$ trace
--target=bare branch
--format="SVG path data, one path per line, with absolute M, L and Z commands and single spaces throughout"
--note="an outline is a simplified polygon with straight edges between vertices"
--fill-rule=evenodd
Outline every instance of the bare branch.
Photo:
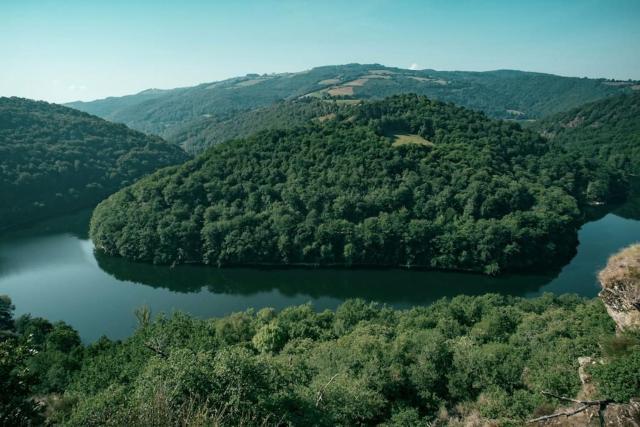
M 593 405 L 598 405 L 610 403 L 610 399 L 598 400 L 578 400 L 562 396 L 556 395 L 550 392 L 546 391 L 540 392 L 544 395 L 555 398 L 561 400 L 577 403 L 590 406 Z
M 323 398 L 324 393 L 326 389 L 331 383 L 338 375 L 338 373 L 335 373 L 330 379 L 321 389 L 318 393 L 316 403 L 316 405 L 314 406 L 318 407 Z
M 555 418 L 560 417 L 569 417 L 584 411 L 592 406 L 601 406 L 610 403 L 610 399 L 600 400 L 579 400 L 562 396 L 557 395 L 547 391 L 542 391 L 541 393 L 546 396 L 552 397 L 557 399 L 582 405 L 576 409 L 570 410 L 564 412 L 560 412 L 549 415 L 543 416 L 533 419 L 526 421 L 529 423 L 533 423 Z
M 144 345 L 149 349 L 153 351 L 161 357 L 163 358 L 167 358 L 168 356 L 166 352 L 162 350 L 158 344 L 154 344 L 150 342 L 145 342 Z
M 582 412 L 587 409 L 593 405 L 584 405 L 572 411 L 571 411 L 555 413 L 555 414 L 548 415 L 533 419 L 527 421 L 528 423 L 532 423 L 546 420 L 554 418 L 563 416 L 568 417 L 576 414 Z

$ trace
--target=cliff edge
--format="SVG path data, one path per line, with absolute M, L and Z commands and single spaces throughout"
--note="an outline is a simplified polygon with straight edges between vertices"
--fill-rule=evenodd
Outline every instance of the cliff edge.
M 624 249 L 611 257 L 606 266 L 599 274 L 599 280 L 602 286 L 599 296 L 605 305 L 608 313 L 616 323 L 619 332 L 640 327 L 640 244 L 635 244 Z

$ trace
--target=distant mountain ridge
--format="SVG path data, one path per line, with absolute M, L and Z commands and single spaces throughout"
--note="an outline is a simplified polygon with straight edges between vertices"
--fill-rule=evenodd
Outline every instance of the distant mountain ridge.
M 165 90 L 147 90 L 134 95 L 114 97 L 88 102 L 73 102 L 65 105 L 97 115 L 108 120 L 123 123 L 134 129 L 163 136 L 178 135 L 198 121 L 213 118 L 217 120 L 231 117 L 237 113 L 269 106 L 278 101 L 311 98 L 349 102 L 360 99 L 380 99 L 394 94 L 414 93 L 484 112 L 492 118 L 511 119 L 534 119 L 573 108 L 583 104 L 610 96 L 640 89 L 638 82 L 611 81 L 596 79 L 565 77 L 542 73 L 505 70 L 482 72 L 422 70 L 411 70 L 389 67 L 378 64 L 348 64 L 344 65 L 318 67 L 302 72 L 261 75 L 253 74 L 190 87 Z

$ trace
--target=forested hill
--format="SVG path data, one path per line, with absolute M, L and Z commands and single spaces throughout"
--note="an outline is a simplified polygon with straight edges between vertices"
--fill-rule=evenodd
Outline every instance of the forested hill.
M 144 134 L 67 107 L 19 98 L 0 98 L 0 228 L 7 228 L 15 224 L 94 205 L 108 195 L 141 177 L 162 167 L 183 162 L 188 158 L 187 154 L 177 146 Z
M 585 105 L 565 113 L 557 114 L 542 121 L 535 126 L 542 134 L 572 150 L 576 150 L 589 157 L 602 159 L 607 162 L 613 167 L 627 171 L 634 175 L 640 174 L 640 93 L 633 93 L 609 98 Z
M 369 265 L 409 266 L 480 271 L 493 274 L 506 270 L 548 266 L 573 254 L 582 207 L 592 196 L 604 200 L 619 187 L 616 175 L 593 163 L 550 146 L 544 138 L 513 123 L 492 120 L 480 113 L 411 94 L 359 105 L 354 115 L 337 114 L 334 118 L 296 129 L 263 131 L 247 139 L 218 144 L 184 165 L 165 169 L 113 195 L 95 208 L 90 233 L 97 247 L 109 254 L 158 263 L 202 263 L 214 265 L 258 264 Z M 594 196 L 586 191 L 593 184 L 608 191 Z
M 304 98 L 298 100 L 278 102 L 269 106 L 241 112 L 229 115 L 214 116 L 192 121 L 188 126 L 182 126 L 171 129 L 165 133 L 167 140 L 179 143 L 188 153 L 197 154 L 211 146 L 231 139 L 244 138 L 259 131 L 273 129 L 290 129 L 308 124 L 313 121 L 320 122 L 334 118 L 337 113 L 347 114 L 351 106 L 336 100 L 321 100 L 314 98 Z
M 251 74 L 218 82 L 206 83 L 197 86 L 163 91 L 151 90 L 124 97 L 115 97 L 89 102 L 75 102 L 67 105 L 116 122 L 122 122 L 135 129 L 160 135 L 164 137 L 191 126 L 192 121 L 210 117 L 220 120 L 238 112 L 268 106 L 280 100 L 292 100 L 308 97 L 327 99 L 378 99 L 401 93 L 417 93 L 484 112 L 494 118 L 530 119 L 568 110 L 590 101 L 640 88 L 637 82 L 614 82 L 601 79 L 571 78 L 539 73 L 504 70 L 487 72 L 412 70 L 387 67 L 377 64 L 349 64 L 347 65 L 318 67 L 304 72 L 263 75 Z

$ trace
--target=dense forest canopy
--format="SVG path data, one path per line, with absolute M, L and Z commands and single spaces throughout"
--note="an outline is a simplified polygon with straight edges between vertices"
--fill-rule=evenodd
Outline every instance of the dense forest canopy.
M 67 107 L 17 98 L 0 98 L 0 229 L 19 223 L 94 205 L 108 195 L 159 168 L 183 162 L 189 157 L 183 150 L 156 137 L 148 136 L 119 124 L 114 124 Z
M 607 200 L 623 187 L 619 175 L 590 161 L 571 155 L 515 123 L 490 120 L 483 114 L 414 95 L 405 95 L 360 105 L 346 116 L 339 113 L 332 119 L 289 130 L 264 131 L 246 139 L 217 145 L 183 165 L 163 170 L 111 196 L 97 207 L 92 218 L 90 234 L 97 247 L 108 254 L 157 263 L 202 263 L 214 265 L 261 264 L 363 265 L 409 266 L 480 271 L 493 274 L 501 271 L 550 266 L 573 254 L 582 207 L 591 200 Z
M 398 310 L 350 299 L 335 311 L 315 312 L 310 305 L 287 308 L 278 313 L 270 309 L 240 313 L 217 319 L 196 319 L 180 313 L 152 320 L 148 309 L 137 310 L 139 326 L 134 335 L 122 342 L 103 338 L 85 347 L 71 326 L 25 315 L 13 321 L 11 300 L 0 296 L 0 424 L 19 425 L 46 415 L 48 423 L 73 426 L 114 425 L 288 425 L 346 426 L 361 425 L 465 425 L 465 419 L 484 425 L 516 426 L 524 424 L 527 419 L 551 413 L 564 403 L 540 392 L 572 397 L 581 390 L 577 360 L 586 355 L 606 362 L 588 368 L 598 397 L 624 403 L 640 393 L 640 335 L 631 333 L 615 338 L 614 325 L 600 300 L 584 300 L 574 296 L 546 296 L 529 300 L 490 294 L 478 297 L 461 296 L 426 307 Z
M 415 93 L 484 112 L 493 118 L 526 119 L 539 118 L 549 114 L 565 111 L 591 101 L 640 88 L 637 82 L 614 82 L 601 79 L 573 78 L 537 73 L 506 70 L 479 72 L 420 70 L 409 70 L 373 64 L 350 64 L 346 65 L 317 67 L 303 72 L 262 75 L 254 74 L 196 86 L 163 91 L 151 90 L 124 97 L 115 97 L 89 102 L 75 102 L 68 105 L 113 121 L 125 123 L 131 128 L 160 135 L 178 143 L 184 142 L 175 138 L 186 132 L 193 136 L 189 129 L 196 123 L 205 134 L 197 138 L 201 140 L 212 140 L 206 133 L 210 131 L 217 133 L 212 127 L 201 127 L 202 120 L 223 121 L 236 114 L 242 114 L 248 110 L 267 107 L 278 101 L 308 98 L 343 100 L 362 99 L 380 99 L 394 94 Z
M 179 143 L 187 152 L 195 154 L 199 153 L 211 146 L 228 140 L 247 137 L 259 131 L 273 129 L 288 129 L 306 125 L 313 121 L 320 122 L 334 118 L 337 113 L 348 114 L 349 106 L 334 100 L 319 100 L 315 98 L 306 98 L 298 100 L 283 102 L 278 102 L 270 106 L 226 115 L 220 115 L 189 122 L 189 126 L 183 126 L 167 131 L 166 136 L 167 140 Z
M 583 156 L 599 159 L 607 163 L 612 167 L 637 176 L 640 172 L 640 93 L 636 93 L 613 97 L 587 104 L 570 111 L 552 116 L 533 126 L 544 135 L 571 150 L 580 152 Z

